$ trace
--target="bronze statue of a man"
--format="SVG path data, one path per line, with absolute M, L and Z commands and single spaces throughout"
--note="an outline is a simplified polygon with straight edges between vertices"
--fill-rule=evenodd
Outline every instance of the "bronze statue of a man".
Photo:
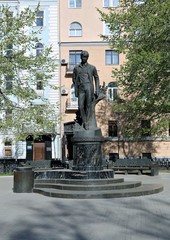
M 80 113 L 82 120 L 82 124 L 85 129 L 89 129 L 89 121 L 90 117 L 92 114 L 92 102 L 94 98 L 95 94 L 97 99 L 99 92 L 99 79 L 96 68 L 95 66 L 91 65 L 87 62 L 89 55 L 90 54 L 86 51 L 82 51 L 81 56 L 81 63 L 74 68 L 73 73 L 73 82 L 75 86 L 75 96 L 78 97 L 78 105 L 80 112 Z M 95 81 L 95 93 L 94 91 L 94 87 L 93 78 Z

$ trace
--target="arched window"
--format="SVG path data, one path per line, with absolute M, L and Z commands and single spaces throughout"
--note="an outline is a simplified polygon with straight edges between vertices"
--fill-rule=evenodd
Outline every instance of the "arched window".
M 116 83 L 114 82 L 110 82 L 108 85 L 107 92 L 107 96 L 108 102 L 113 102 L 117 100 L 118 96 L 118 87 Z
M 77 22 L 74 22 L 70 24 L 69 35 L 70 36 L 82 36 L 82 28 L 81 24 Z
M 37 43 L 35 47 L 36 49 L 36 56 L 38 56 L 43 49 L 43 44 L 41 43 Z

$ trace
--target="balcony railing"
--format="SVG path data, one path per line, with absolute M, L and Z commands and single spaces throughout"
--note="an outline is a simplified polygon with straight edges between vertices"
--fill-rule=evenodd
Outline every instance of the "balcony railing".
M 66 104 L 66 110 L 78 110 L 78 98 L 70 98 L 72 99 L 67 99 Z

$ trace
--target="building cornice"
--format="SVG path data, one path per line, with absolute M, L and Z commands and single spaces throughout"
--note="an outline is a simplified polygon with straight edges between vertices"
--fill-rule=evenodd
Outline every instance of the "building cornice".
M 158 142 L 163 141 L 170 142 L 170 137 L 144 137 L 142 138 L 138 137 L 140 138 L 132 137 L 106 137 L 105 136 L 104 141 L 117 142 L 117 141 L 122 142 L 142 142 L 147 141 Z
M 86 41 L 82 42 L 61 42 L 60 45 L 62 47 L 74 47 L 89 46 L 109 46 L 109 42 L 99 41 L 93 41 L 87 42 L 89 41 Z

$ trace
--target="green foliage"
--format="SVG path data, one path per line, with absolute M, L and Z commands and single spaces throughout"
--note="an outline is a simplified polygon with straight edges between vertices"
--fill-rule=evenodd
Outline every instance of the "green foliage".
M 56 131 L 55 127 L 60 119 L 56 114 L 58 107 L 57 103 L 52 106 L 47 99 L 37 94 L 35 87 L 39 79 L 41 79 L 41 85 L 45 88 L 53 88 L 57 92 L 58 88 L 49 84 L 50 79 L 51 79 L 56 68 L 56 57 L 52 57 L 52 47 L 45 47 L 36 57 L 35 50 L 35 45 L 42 40 L 36 36 L 41 36 L 42 29 L 34 27 L 39 6 L 32 12 L 29 7 L 14 16 L 12 15 L 8 6 L 2 5 L 0 8 L 0 66 L 1 64 L 0 73 L 0 96 L 1 116 L 1 120 L 0 124 L 1 132 L 5 134 L 8 133 L 15 134 L 15 140 L 24 139 L 31 133 L 36 136 L 38 133 L 51 132 L 55 133 Z M 41 74 L 41 78 L 36 76 Z M 40 105 L 36 105 L 37 101 Z M 41 121 L 36 119 L 41 118 Z
M 0 176 L 13 176 L 13 173 L 0 173 Z
M 127 128 L 129 133 L 131 128 L 135 124 L 137 127 L 142 118 L 152 121 L 152 134 L 156 133 L 159 134 L 163 133 L 169 124 L 170 102 L 170 81 L 169 77 L 170 57 L 169 51 L 170 35 L 169 23 L 170 21 L 170 2 L 167 0 L 145 0 L 141 1 L 133 0 L 120 0 L 120 8 L 108 8 L 108 12 L 103 13 L 99 10 L 103 21 L 107 23 L 112 33 L 110 36 L 102 36 L 105 40 L 109 41 L 112 49 L 115 49 L 122 53 L 126 54 L 126 62 L 117 69 L 113 69 L 113 77 L 118 81 L 120 91 L 119 91 L 121 99 L 118 104 L 113 106 L 114 110 L 122 111 L 127 113 L 127 123 L 131 121 L 131 126 Z M 140 134 L 139 128 L 135 133 L 136 135 Z M 131 134 L 135 134 L 133 130 Z

